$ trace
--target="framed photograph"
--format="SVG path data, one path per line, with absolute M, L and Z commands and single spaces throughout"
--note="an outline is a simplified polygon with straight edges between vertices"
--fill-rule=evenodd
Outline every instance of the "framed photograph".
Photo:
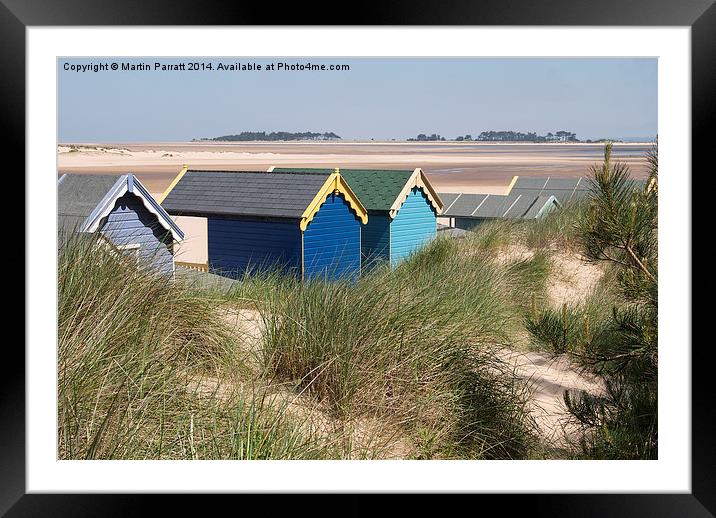
M 8 141 L 26 174 L 26 335 L 24 366 L 3 379 L 0 513 L 26 517 L 49 505 L 59 515 L 134 513 L 134 501 L 114 493 L 529 493 L 518 501 L 528 513 L 711 516 L 714 509 L 714 451 L 706 380 L 707 352 L 691 340 L 691 170 L 705 151 L 713 114 L 715 9 L 709 0 L 684 4 L 560 2 L 386 6 L 348 21 L 286 11 L 229 15 L 208 5 L 15 2 L 0 3 L 1 84 Z

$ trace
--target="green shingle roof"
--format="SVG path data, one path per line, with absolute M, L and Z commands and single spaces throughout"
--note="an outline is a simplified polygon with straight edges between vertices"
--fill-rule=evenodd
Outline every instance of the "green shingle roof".
M 368 211 L 389 211 L 408 180 L 413 174 L 413 170 L 354 169 L 346 169 L 340 168 L 340 175 L 344 177 L 350 187 Z M 289 172 L 318 171 L 333 172 L 335 169 L 303 168 L 274 168 L 273 172 Z

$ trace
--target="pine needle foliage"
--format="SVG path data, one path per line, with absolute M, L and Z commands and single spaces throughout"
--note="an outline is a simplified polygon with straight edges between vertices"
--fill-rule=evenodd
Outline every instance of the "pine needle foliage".
M 658 174 L 658 151 L 656 144 L 647 157 L 650 170 L 649 180 L 644 188 L 639 187 L 630 179 L 628 166 L 611 161 L 612 145 L 605 145 L 604 163 L 591 169 L 591 201 L 577 225 L 584 256 L 590 261 L 611 263 L 617 270 L 617 283 L 620 297 L 612 308 L 611 317 L 603 326 L 598 338 L 582 343 L 578 353 L 572 349 L 576 358 L 602 376 L 607 389 L 604 395 L 596 397 L 585 393 L 565 393 L 565 402 L 571 412 L 588 430 L 581 445 L 584 456 L 592 458 L 650 459 L 657 458 L 658 444 L 657 424 L 658 296 L 657 182 Z M 569 350 L 568 343 L 559 343 L 560 349 Z

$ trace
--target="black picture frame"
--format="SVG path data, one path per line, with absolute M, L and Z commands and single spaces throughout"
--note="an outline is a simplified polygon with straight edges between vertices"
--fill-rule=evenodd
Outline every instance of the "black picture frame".
M 105 0 L 0 0 L 0 105 L 2 123 L 7 130 L 5 145 L 13 149 L 25 149 L 25 30 L 28 26 L 157 25 L 322 25 L 429 25 L 596 26 L 691 26 L 692 62 L 692 168 L 706 163 L 713 126 L 716 88 L 716 7 L 711 0 L 635 0 L 624 2 L 615 0 L 483 1 L 456 0 L 449 2 L 405 1 L 351 6 L 349 18 L 346 5 L 324 4 L 318 2 L 289 4 L 197 2 L 170 0 L 112 2 Z M 530 515 L 618 516 L 713 516 L 716 511 L 716 452 L 709 372 L 710 339 L 692 348 L 692 493 L 675 495 L 484 495 L 484 499 L 508 499 L 510 512 L 524 508 Z M 143 497 L 116 495 L 25 495 L 25 358 L 22 350 L 9 354 L 7 361 L 14 368 L 7 368 L 0 380 L 0 514 L 8 517 L 41 515 L 64 516 L 116 516 L 140 513 L 147 510 Z M 374 510 L 362 497 L 353 495 L 340 514 L 372 514 Z M 185 497 L 177 495 L 162 500 L 163 514 L 185 510 Z M 422 498 L 414 498 L 400 508 L 407 513 L 410 507 L 423 508 Z M 25 168 L 23 153 L 17 167 Z

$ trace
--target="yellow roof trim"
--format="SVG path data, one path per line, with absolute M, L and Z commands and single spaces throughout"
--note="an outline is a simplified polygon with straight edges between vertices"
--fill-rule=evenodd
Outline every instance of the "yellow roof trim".
M 188 165 L 184 164 L 182 168 L 178 174 L 170 184 L 166 190 L 158 197 L 157 201 L 161 204 L 181 179 L 188 170 Z
M 364 225 L 368 220 L 368 215 L 365 208 L 337 169 L 331 174 L 314 198 L 302 214 L 300 224 L 300 229 L 304 231 L 317 213 L 329 194 L 336 191 L 344 195 L 350 206 L 356 213 Z
M 409 195 L 413 187 L 420 187 L 426 195 L 431 204 L 435 209 L 437 214 L 440 215 L 444 207 L 443 203 L 432 186 L 421 168 L 416 168 L 397 197 L 390 209 L 389 214 L 391 218 L 395 218 L 399 210 Z
M 506 190 L 505 195 L 509 195 L 512 189 L 517 181 L 519 177 L 518 175 L 514 175 L 511 181 Z

